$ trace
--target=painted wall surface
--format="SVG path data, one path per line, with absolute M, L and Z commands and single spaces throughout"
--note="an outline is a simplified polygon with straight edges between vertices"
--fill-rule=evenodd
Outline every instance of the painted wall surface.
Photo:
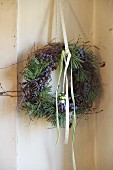
M 102 99 L 100 103 L 100 109 L 103 109 L 103 112 L 96 115 L 96 132 L 95 130 L 96 146 L 95 150 L 96 152 L 96 160 L 97 166 L 96 170 L 112 170 L 113 168 L 113 69 L 113 19 L 113 1 L 111 0 L 105 1 L 107 0 L 96 0 L 95 3 L 96 10 L 95 13 L 95 36 L 96 34 L 95 41 L 96 45 L 102 50 L 98 51 L 98 53 L 101 56 L 102 60 L 106 62 L 106 66 L 103 68 L 101 68 L 102 83 L 103 85 L 104 93 Z
M 113 0 L 84 0 L 71 0 L 62 0 L 65 20 L 69 40 L 75 38 L 75 42 L 79 34 L 85 40 L 89 40 L 101 49 L 101 50 L 95 52 L 106 62 L 106 66 L 101 69 L 101 73 L 104 93 L 100 102 L 100 110 L 103 109 L 104 111 L 96 115 L 89 116 L 87 120 L 82 119 L 76 129 L 75 140 L 75 147 L 77 170 L 113 170 L 113 135 L 112 131 L 113 123 L 113 116 L 112 112 L 113 108 L 112 103 L 113 92 L 112 88 L 113 80 L 112 72 L 113 62 L 112 56 L 113 52 L 112 44 L 113 44 Z M 0 170 L 72 170 L 71 145 L 71 130 L 70 133 L 69 145 L 64 145 L 64 129 L 61 129 L 61 138 L 59 143 L 56 147 L 55 145 L 57 137 L 56 129 L 47 129 L 52 126 L 44 120 L 35 120 L 30 122 L 29 118 L 23 113 L 16 110 L 17 100 L 16 98 L 4 97 L 0 97 L 0 122 Z M 0 68 L 17 62 L 17 53 L 18 55 L 18 61 L 21 61 L 22 59 L 27 57 L 27 55 L 32 49 L 34 43 L 40 46 L 45 44 L 54 38 L 58 41 L 63 41 L 59 12 L 56 8 L 57 4 L 55 0 L 23 0 L 18 0 L 18 18 L 17 15 L 17 4 L 16 0 L 0 0 L 0 55 L 1 59 L 0 64 Z M 17 66 L 15 65 L 4 70 L 0 70 L 0 82 L 5 90 L 17 90 L 17 73 L 23 69 L 24 63 L 22 63 Z M 58 72 L 54 72 L 52 84 L 54 92 L 57 81 Z M 15 44 L 17 39 L 17 45 Z
M 61 130 L 61 137 L 60 142 L 56 147 L 55 144 L 57 138 L 56 133 L 56 129 L 48 129 L 48 127 L 52 127 L 44 120 L 37 120 L 30 122 L 29 118 L 23 113 L 18 113 L 17 126 L 17 135 L 18 139 L 17 148 L 18 157 L 17 158 L 18 170 L 72 170 L 71 145 L 71 138 L 68 145 L 64 145 L 64 129 Z M 43 45 L 54 38 L 58 41 L 63 40 L 62 36 L 61 25 L 59 17 L 59 13 L 58 8 L 56 11 L 56 1 L 50 0 L 23 0 L 19 0 L 18 3 L 18 42 L 18 61 L 22 60 L 30 52 L 32 47 L 35 41 L 35 45 Z M 79 33 L 83 39 L 92 41 L 94 32 L 93 31 L 93 1 L 87 0 L 84 4 L 84 0 L 68 0 L 63 2 L 63 6 L 64 14 L 68 36 L 68 40 L 72 40 L 74 38 L 77 40 Z M 76 137 L 75 147 L 77 166 L 77 170 L 95 170 L 94 153 L 94 116 L 90 116 L 87 120 L 83 119 L 79 124 L 76 130 Z M 54 73 L 53 78 L 53 91 L 55 90 L 57 81 L 56 79 L 57 73 Z M 22 68 L 22 65 L 17 67 L 19 72 Z M 70 132 L 70 138 L 71 136 L 71 130 Z
M 0 170 L 15 170 L 16 168 L 16 105 L 17 103 L 16 98 L 4 97 L 0 97 Z M 9 0 L 11 1 L 5 0 L 0 0 L 0 68 L 8 66 L 14 63 L 16 63 L 17 59 L 16 50 L 16 29 L 17 9 L 17 4 L 15 0 Z M 17 82 L 16 77 L 17 77 L 16 66 L 12 66 L 14 67 L 9 67 L 6 69 L 0 70 L 0 82 L 5 90 L 16 90 L 16 86 Z M 0 86 L 0 91 L 4 91 L 1 88 Z

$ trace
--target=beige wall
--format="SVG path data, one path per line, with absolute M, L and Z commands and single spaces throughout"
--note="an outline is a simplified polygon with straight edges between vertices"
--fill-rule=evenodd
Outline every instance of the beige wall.
M 113 49 L 111 44 L 113 44 L 113 0 L 84 0 L 72 0 L 62 0 L 65 20 L 69 40 L 75 38 L 76 40 L 79 34 L 86 40 L 90 40 L 102 49 L 100 51 L 96 51 L 106 63 L 106 67 L 101 69 L 102 80 L 103 84 L 104 92 L 99 108 L 104 110 L 103 112 L 95 116 L 96 115 L 89 116 L 88 120 L 82 119 L 76 129 L 75 142 L 75 149 L 77 166 L 77 170 L 112 170 L 113 168 L 112 160 L 113 154 L 113 140 L 112 129 L 113 125 L 112 106 L 112 94 L 113 96 L 112 85 L 113 81 L 112 74 L 112 57 Z M 24 113 L 18 112 L 16 115 L 16 107 L 17 103 L 16 98 L 0 98 L 0 121 L 0 170 L 68 170 L 72 170 L 71 147 L 71 137 L 68 145 L 64 145 L 64 131 L 62 128 L 60 143 L 55 147 L 56 137 L 56 129 L 48 130 L 49 124 L 44 120 L 35 120 L 29 124 L 29 118 Z M 14 0 L 6 0 L 2 1 L 0 0 L 0 54 L 1 58 L 0 67 L 7 66 L 17 61 L 17 56 L 19 61 L 26 57 L 34 43 L 37 45 L 44 45 L 48 41 L 56 37 L 57 41 L 63 40 L 62 35 L 60 19 L 58 10 L 56 10 L 56 1 L 52 0 L 18 0 L 18 18 L 17 15 L 17 2 Z M 16 81 L 17 73 L 23 68 L 23 64 L 17 66 L 11 67 L 5 70 L 0 70 L 0 81 L 3 85 L 4 88 L 9 90 L 16 89 L 17 79 Z M 53 92 L 55 88 L 57 73 L 53 73 Z M 16 40 L 17 42 L 17 49 L 16 46 Z M 70 138 L 71 136 L 71 130 L 70 132 Z
M 95 135 L 96 139 L 96 154 L 97 170 L 112 170 L 113 168 L 113 69 L 113 20 L 113 0 L 105 1 L 107 0 L 96 0 L 95 2 L 96 8 L 95 33 L 96 37 L 95 38 L 95 42 L 96 44 L 101 50 L 98 52 L 102 58 L 106 63 L 106 64 L 105 68 L 101 68 L 102 84 L 103 82 L 104 93 L 101 101 L 100 108 L 104 110 L 104 111 L 96 116 L 96 131 Z
M 4 97 L 0 97 L 0 170 L 15 170 L 16 168 L 16 107 L 17 101 L 16 103 L 16 98 Z M 17 4 L 15 0 L 6 1 L 8 0 L 0 1 L 0 67 L 3 67 L 16 63 L 17 59 L 16 50 L 16 28 L 17 8 Z M 16 76 L 17 78 L 16 66 L 14 66 L 8 68 L 4 70 L 0 70 L 0 82 L 3 85 L 4 89 L 11 90 L 16 90 L 16 82 L 17 84 Z

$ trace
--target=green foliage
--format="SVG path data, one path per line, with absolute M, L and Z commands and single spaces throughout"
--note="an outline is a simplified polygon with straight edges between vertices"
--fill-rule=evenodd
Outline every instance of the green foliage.
M 30 61 L 26 67 L 25 67 L 23 72 L 25 80 L 33 80 L 37 78 L 41 73 L 42 71 L 49 63 L 45 61 L 46 62 L 40 63 L 36 57 L 32 57 Z

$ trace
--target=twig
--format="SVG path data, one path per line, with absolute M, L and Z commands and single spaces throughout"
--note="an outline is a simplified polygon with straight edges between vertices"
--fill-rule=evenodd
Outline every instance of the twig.
M 27 59 L 23 60 L 18 62 L 5 67 L 1 68 L 0 69 L 6 69 L 13 66 L 21 63 L 27 61 Z

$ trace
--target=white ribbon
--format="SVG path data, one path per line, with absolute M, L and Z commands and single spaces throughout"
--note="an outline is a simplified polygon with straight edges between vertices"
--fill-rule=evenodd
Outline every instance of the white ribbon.
M 66 145 L 68 143 L 69 135 L 69 106 L 68 91 L 68 79 L 66 78 L 67 76 L 67 71 L 69 64 L 71 56 L 71 54 L 69 50 L 67 37 L 65 24 L 63 14 L 62 5 L 60 0 L 57 1 L 59 1 L 59 5 L 61 20 L 63 34 L 65 49 L 65 55 L 67 55 L 67 59 L 65 56 L 65 65 L 64 74 L 63 87 L 63 91 L 64 93 L 65 79 L 66 81 L 66 120 L 65 135 L 65 141 Z
M 65 48 L 66 53 L 69 49 L 68 46 L 68 42 L 67 37 L 65 24 L 64 19 L 62 7 L 61 0 L 57 0 L 59 1 L 59 6 L 61 19 L 62 28 L 64 41 L 65 47 Z
M 68 79 L 66 74 L 66 122 L 65 135 L 65 144 L 69 143 L 68 142 L 69 134 L 69 103 L 68 90 Z
M 61 0 L 58 0 L 59 2 L 60 13 L 61 19 L 62 28 L 64 41 L 65 47 L 65 59 L 64 57 L 65 63 L 64 75 L 63 84 L 63 91 L 64 93 L 65 79 L 66 81 L 66 120 L 65 135 L 65 143 L 68 143 L 69 135 L 69 105 L 68 90 L 68 85 L 67 70 L 70 62 L 71 56 L 71 55 L 68 45 L 66 30 L 63 14 L 62 6 L 61 4 Z M 76 170 L 75 156 L 74 153 L 74 136 L 76 124 L 76 117 L 75 102 L 74 96 L 73 85 L 72 67 L 72 62 L 71 64 L 71 95 L 74 106 L 74 115 L 73 120 L 72 135 L 72 155 L 73 165 L 73 169 Z M 66 57 L 67 54 L 67 59 Z

